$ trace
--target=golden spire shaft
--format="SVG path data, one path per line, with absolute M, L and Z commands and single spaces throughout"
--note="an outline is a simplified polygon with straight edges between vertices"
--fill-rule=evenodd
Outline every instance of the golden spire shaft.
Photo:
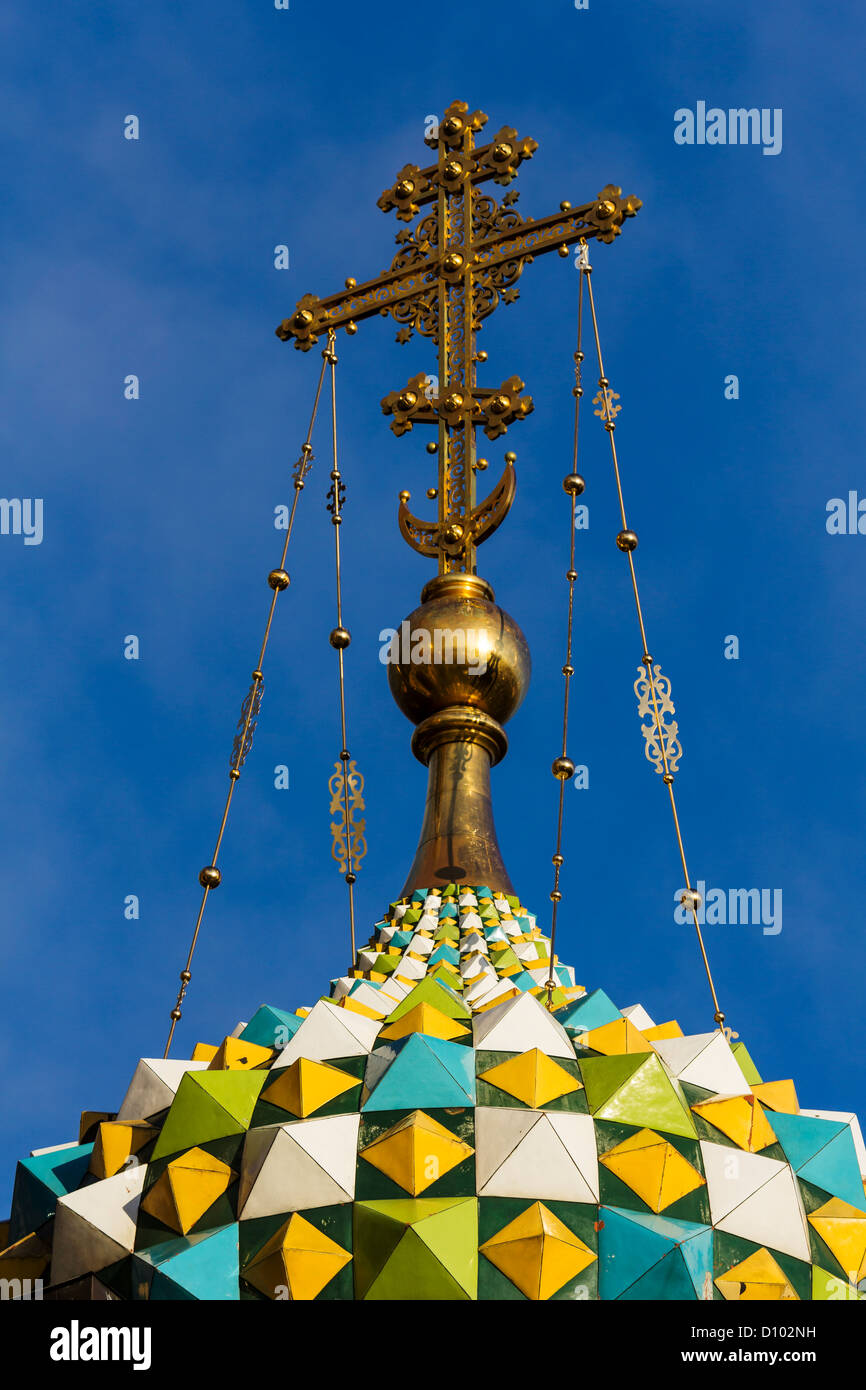
M 421 887 L 460 878 L 502 889 L 509 883 L 496 840 L 490 805 L 489 770 L 508 748 L 502 725 L 518 706 L 529 683 L 529 653 L 521 631 L 493 601 L 492 589 L 476 575 L 477 549 L 503 522 L 515 497 L 514 453 L 506 452 L 502 477 L 482 503 L 476 502 L 476 471 L 488 467 L 476 454 L 476 430 L 496 441 L 534 409 L 517 375 L 489 388 L 476 384 L 476 364 L 487 361 L 487 352 L 475 352 L 476 335 L 488 316 L 519 298 L 517 282 L 534 259 L 590 238 L 611 244 L 642 204 L 608 183 L 593 200 L 575 206 L 564 199 L 555 214 L 535 219 L 517 212 L 518 193 L 510 188 L 522 164 L 534 155 L 538 142 L 504 125 L 482 146 L 475 141 L 489 118 L 463 101 L 453 101 L 424 139 L 436 162 L 425 167 L 407 163 L 377 201 L 379 207 L 405 225 L 397 234 L 397 254 L 382 275 L 361 283 L 349 276 L 344 290 L 323 299 L 306 293 L 275 332 L 304 352 L 340 326 L 353 335 L 363 319 L 389 315 L 400 325 L 396 340 L 406 344 L 417 331 L 438 348 L 438 381 L 421 371 L 380 401 L 396 435 L 407 433 L 417 424 L 436 428 L 427 452 L 438 454 L 435 519 L 422 519 L 409 511 L 410 492 L 401 491 L 397 525 L 414 551 L 438 562 L 438 577 L 424 588 L 421 607 L 401 625 L 410 632 L 410 647 L 437 634 L 450 641 L 479 638 L 485 648 L 481 662 L 424 660 L 420 669 L 405 651 L 389 667 L 389 683 L 399 706 L 417 726 L 411 747 L 430 770 L 422 839 L 406 886 Z M 347 798 L 338 770 L 331 780 L 332 798 Z M 343 844 L 339 824 L 331 823 L 336 859 Z M 498 201 L 486 191 L 490 184 L 510 190 Z
M 184 968 L 180 974 L 181 986 L 170 1016 L 171 1021 L 163 1056 L 168 1057 L 176 1025 L 182 1015 L 182 1007 L 191 977 L 191 966 L 210 892 L 221 884 L 221 873 L 217 863 L 236 784 L 240 777 L 242 767 L 250 750 L 263 691 L 263 666 L 278 596 L 289 584 L 290 580 L 285 565 L 299 497 L 312 463 L 312 435 L 317 415 L 326 366 L 323 362 L 318 381 L 306 437 L 293 470 L 294 494 L 279 566 L 267 576 L 272 595 L 257 664 L 252 674 L 252 684 L 244 701 L 233 746 L 228 788 L 222 816 L 211 860 L 200 872 L 199 879 L 203 892 Z

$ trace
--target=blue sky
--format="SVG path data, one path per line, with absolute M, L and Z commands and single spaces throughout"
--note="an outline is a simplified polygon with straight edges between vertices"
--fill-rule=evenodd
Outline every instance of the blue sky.
M 8 1204 L 16 1156 L 75 1137 L 81 1109 L 116 1109 L 138 1056 L 160 1054 L 221 808 L 234 729 L 267 612 L 266 573 L 280 557 L 272 510 L 286 500 L 320 359 L 279 343 L 272 331 L 306 290 L 325 295 L 390 263 L 397 224 L 375 202 L 405 161 L 424 162 L 423 121 L 459 96 L 541 145 L 518 179 L 521 212 L 538 216 L 590 198 L 609 180 L 644 199 L 643 211 L 593 262 L 607 369 L 623 405 L 617 436 L 651 649 L 672 682 L 685 752 L 677 791 L 692 873 L 710 886 L 782 889 L 783 929 L 707 927 L 721 1003 L 767 1079 L 794 1076 L 803 1106 L 862 1110 L 866 1076 L 857 1038 L 863 999 L 866 656 L 862 628 L 866 536 L 828 536 L 826 502 L 866 488 L 862 455 L 862 16 L 789 0 L 636 4 L 636 0 L 547 1 L 519 13 L 483 3 L 432 19 L 399 4 L 154 3 L 18 6 L 1 18 L 4 196 L 1 359 L 3 496 L 44 499 L 43 543 L 0 535 L 2 978 L 0 1057 L 4 1110 L 0 1178 Z M 325 435 L 321 435 L 268 656 L 263 716 L 236 799 L 175 1053 L 220 1038 L 264 1001 L 291 1008 L 314 1000 L 347 965 L 345 888 L 329 856 L 327 781 L 339 744 Z M 585 424 L 581 462 L 591 523 L 579 536 L 571 755 L 590 769 L 588 790 L 568 789 L 560 951 L 582 982 L 697 1032 L 713 1025 L 694 935 L 672 917 L 679 866 L 663 787 L 644 758 L 632 688 L 640 652 L 604 431 Z M 483 548 L 481 569 L 531 641 L 534 681 L 493 781 L 499 837 L 518 893 L 546 924 L 554 835 L 568 522 L 560 481 L 569 466 L 577 272 L 550 255 L 523 274 L 519 301 L 484 326 L 490 384 L 517 372 L 535 399 L 535 413 L 489 451 L 492 483 L 506 446 L 518 452 L 518 498 L 507 525 Z M 348 499 L 344 529 L 350 745 L 365 775 L 369 849 L 357 891 L 362 936 L 399 890 L 418 838 L 425 782 L 378 660 L 378 633 L 409 613 L 431 568 L 398 540 L 395 496 L 408 486 L 420 512 L 431 475 L 421 430 L 395 440 L 378 400 L 434 361 L 426 339 L 397 346 L 392 321 L 374 319 L 340 342 L 340 430 Z M 783 150 L 674 143 L 674 111 L 698 104 L 783 110 Z M 274 270 L 273 246 L 289 245 L 290 270 Z M 123 660 L 123 638 L 140 637 L 140 660 Z M 126 374 L 140 376 L 140 400 L 123 399 Z M 122 138 L 127 114 L 139 115 L 140 140 Z M 290 790 L 274 789 L 275 765 L 290 767 Z M 724 660 L 726 635 L 740 637 L 740 660 Z M 124 920 L 126 895 L 140 897 L 140 920 Z M 739 377 L 740 399 L 724 398 L 729 373 Z

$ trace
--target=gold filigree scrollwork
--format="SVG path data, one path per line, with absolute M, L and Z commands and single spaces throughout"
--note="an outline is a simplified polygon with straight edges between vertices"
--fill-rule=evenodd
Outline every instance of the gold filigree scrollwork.
M 427 263 L 431 254 L 438 245 L 438 236 L 437 221 L 434 215 L 427 215 L 415 229 L 404 229 L 396 234 L 395 241 L 399 249 L 391 264 L 390 271 L 401 271 L 410 267 Z
M 243 766 L 252 746 L 258 716 L 260 712 L 264 686 L 263 679 L 254 679 L 242 705 L 241 713 L 233 743 L 230 766 L 234 770 L 238 770 Z
M 345 501 L 346 495 L 346 486 L 341 477 L 337 482 L 332 482 L 326 496 L 327 507 L 327 511 L 333 516 L 339 513 Z
M 301 488 L 312 466 L 314 456 L 311 444 L 302 444 L 300 456 L 293 467 L 292 474 L 293 482 L 296 488 Z
M 392 317 L 400 326 L 396 339 L 400 343 L 408 342 L 414 331 L 435 340 L 438 336 L 438 309 L 436 279 L 429 267 L 435 258 L 438 245 L 438 225 L 436 215 L 428 215 L 413 229 L 403 229 L 395 238 L 399 249 L 391 264 L 390 273 L 399 274 L 413 268 L 425 271 L 430 287 L 428 291 L 406 300 L 400 300 L 390 306 L 389 311 Z
M 525 265 L 531 262 L 532 256 L 517 256 L 483 271 L 476 276 L 473 285 L 473 316 L 475 328 L 494 311 L 500 303 L 511 304 L 519 298 L 519 290 L 513 287 L 522 274 Z M 527 224 L 514 207 L 519 197 L 517 190 L 507 193 L 500 205 L 487 195 L 475 194 L 473 202 L 473 234 L 480 240 L 496 235 L 516 233 Z
M 677 772 L 682 752 L 678 734 L 678 724 L 676 720 L 666 721 L 665 716 L 675 714 L 675 708 L 671 698 L 671 684 L 669 678 L 662 675 L 660 666 L 656 664 L 652 669 L 652 676 L 645 666 L 640 666 L 638 678 L 634 685 L 635 694 L 638 700 L 638 713 L 641 720 L 641 730 L 645 743 L 645 755 L 659 774 Z
M 592 401 L 593 405 L 597 407 L 594 411 L 594 415 L 605 421 L 613 421 L 622 409 L 621 405 L 614 403 L 620 400 L 619 393 L 612 391 L 610 387 L 605 387 L 599 389 Z
M 488 237 L 496 233 L 514 230 L 523 225 L 524 220 L 515 208 L 521 194 L 516 190 L 509 191 L 499 204 L 489 195 L 473 190 L 472 203 L 472 220 L 473 236 L 477 239 Z
M 364 818 L 356 818 L 356 812 L 362 812 L 366 809 L 363 797 L 364 778 L 356 766 L 355 760 L 351 760 L 346 768 L 341 761 L 335 762 L 335 770 L 329 779 L 329 790 L 331 795 L 330 812 L 332 816 L 339 814 L 339 818 L 331 821 L 330 827 L 332 839 L 331 853 L 341 872 L 357 874 L 361 861 L 367 853 L 367 845 L 365 837 L 366 823 Z

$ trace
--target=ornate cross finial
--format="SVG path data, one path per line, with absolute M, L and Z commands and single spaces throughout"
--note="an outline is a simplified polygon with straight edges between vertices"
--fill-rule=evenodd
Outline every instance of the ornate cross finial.
M 413 229 L 403 228 L 397 235 L 398 252 L 387 272 L 362 284 L 348 278 L 344 291 L 323 300 L 306 293 L 276 333 L 306 352 L 326 330 L 341 327 L 354 334 L 361 318 L 390 314 L 400 326 L 396 340 L 407 343 L 414 331 L 433 340 L 438 349 L 438 377 L 421 373 L 382 400 L 383 413 L 392 416 L 392 430 L 399 436 L 420 423 L 435 425 L 438 439 L 427 450 L 438 453 L 438 486 L 427 494 L 438 498 L 437 520 L 424 522 L 408 511 L 409 493 L 400 493 L 399 527 L 406 541 L 419 553 L 439 559 L 439 572 L 475 572 L 475 549 L 505 519 L 515 492 L 513 455 L 506 455 L 506 471 L 488 498 L 476 507 L 476 472 L 487 464 L 476 456 L 475 430 L 480 427 L 493 440 L 533 409 L 520 378 L 511 376 L 494 389 L 476 385 L 476 367 L 488 354 L 476 351 L 476 332 L 500 303 L 511 304 L 518 298 L 517 280 L 534 257 L 556 249 L 566 256 L 568 245 L 591 238 L 610 244 L 620 232 L 623 222 L 641 207 L 640 198 L 623 198 L 620 187 L 608 184 L 594 201 L 575 207 L 563 201 L 557 214 L 536 221 L 515 211 L 519 194 L 510 190 L 499 203 L 478 187 L 488 181 L 507 186 L 515 178 L 520 164 L 536 152 L 537 142 L 504 125 L 488 144 L 476 147 L 475 137 L 489 119 L 482 111 L 470 112 L 466 102 L 453 101 L 425 142 L 438 153 L 436 163 L 424 168 L 407 163 L 377 202 L 384 212 L 395 210 L 398 221 L 410 223 L 426 205 L 436 204 Z

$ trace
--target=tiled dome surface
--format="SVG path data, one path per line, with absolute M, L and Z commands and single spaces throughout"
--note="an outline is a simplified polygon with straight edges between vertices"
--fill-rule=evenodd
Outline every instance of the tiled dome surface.
M 49 1297 L 145 1299 L 855 1299 L 866 1296 L 866 1155 L 855 1115 L 800 1110 L 792 1080 L 763 1083 L 744 1045 L 717 1032 L 685 1037 L 676 1022 L 656 1024 L 639 1004 L 620 1011 L 600 988 L 588 994 L 558 962 L 552 1013 L 548 1011 L 549 942 L 516 898 L 481 886 L 452 885 L 394 903 L 358 955 L 354 974 L 333 980 L 330 997 L 296 1013 L 265 1005 L 218 1047 L 199 1044 L 191 1060 L 141 1060 L 116 1117 L 83 1115 L 81 1141 L 38 1152 L 19 1165 L 1 1278 L 43 1278 Z

